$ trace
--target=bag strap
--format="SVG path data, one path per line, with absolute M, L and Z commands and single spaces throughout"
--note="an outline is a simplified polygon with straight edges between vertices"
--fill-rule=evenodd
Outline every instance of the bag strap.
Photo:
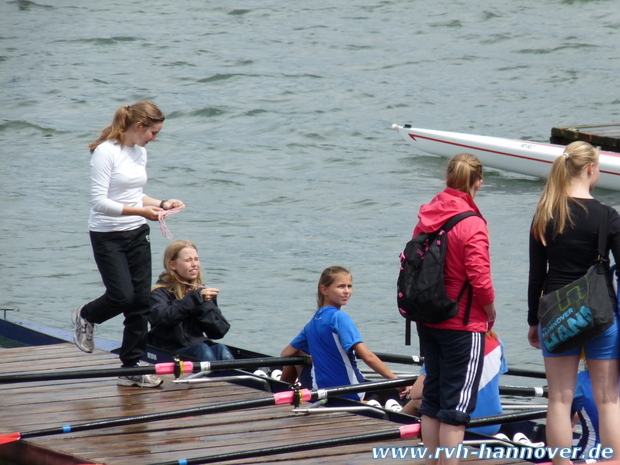
M 467 304 L 463 322 L 466 327 L 468 324 L 473 296 L 473 289 L 468 280 L 466 279 L 457 297 L 456 302 L 459 303 L 465 291 L 469 289 Z M 463 212 L 452 217 L 445 223 L 441 229 L 446 233 L 459 222 L 464 219 L 471 216 L 481 216 L 477 213 L 472 211 L 466 211 L 468 212 Z
M 602 209 L 600 221 L 599 225 L 598 242 L 598 261 L 602 261 L 605 254 L 608 226 L 608 216 L 609 210 L 607 206 L 603 204 L 601 204 L 603 208 Z
M 465 290 L 469 290 L 465 313 L 463 322 L 465 327 L 466 325 L 467 327 L 469 319 L 473 297 L 473 288 L 467 279 L 463 285 L 456 300 L 457 304 L 461 299 L 465 291 Z
M 459 222 L 464 219 L 471 216 L 481 216 L 477 213 L 472 211 L 467 211 L 456 215 L 447 220 L 439 230 L 442 230 L 447 233 L 451 229 Z

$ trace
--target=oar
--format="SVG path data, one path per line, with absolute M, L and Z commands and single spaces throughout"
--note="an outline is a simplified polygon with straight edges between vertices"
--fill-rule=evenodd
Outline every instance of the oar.
M 109 427 L 122 426 L 146 422 L 217 413 L 265 406 L 291 404 L 296 406 L 302 401 L 315 401 L 342 395 L 396 388 L 412 384 L 413 379 L 394 379 L 385 381 L 321 389 L 314 391 L 306 389 L 297 389 L 276 393 L 271 396 L 264 398 L 230 402 L 158 413 L 147 414 L 92 422 L 74 425 L 68 425 L 21 433 L 12 433 L 0 435 L 0 445 L 28 438 L 83 431 Z
M 420 430 L 420 423 L 401 426 L 397 429 L 380 432 L 362 434 L 286 445 L 206 456 L 151 464 L 152 465 L 196 465 L 251 458 L 332 447 L 369 442 L 385 441 L 392 439 L 405 439 L 419 436 Z M 473 419 L 470 424 L 471 427 L 484 426 L 491 424 L 514 422 L 542 418 L 546 415 L 546 411 L 533 411 L 526 414 L 516 414 L 498 415 Z M 477 435 L 475 433 L 467 433 Z
M 0 375 L 0 384 L 56 380 L 126 376 L 145 375 L 154 374 L 159 375 L 174 374 L 177 378 L 184 373 L 208 372 L 218 370 L 294 365 L 305 365 L 310 363 L 310 356 L 296 356 L 294 357 L 273 357 L 200 362 L 180 361 L 128 368 L 114 368 L 89 370 L 53 371 Z
M 419 436 L 420 428 L 420 423 L 414 423 L 416 424 L 404 425 L 397 429 L 380 432 L 368 433 L 322 440 L 318 440 L 301 443 L 235 452 L 185 459 L 178 459 L 173 461 L 157 463 L 152 465 L 192 465 L 212 463 L 233 460 L 258 457 L 324 448 L 369 442 L 390 440 L 391 439 L 405 439 Z
M 374 354 L 384 362 L 414 365 L 421 366 L 424 362 L 424 357 L 412 355 L 408 356 L 393 354 L 376 352 Z M 509 368 L 505 374 L 507 375 L 528 377 L 535 378 L 546 379 L 546 373 L 538 371 L 521 369 L 515 369 Z
M 472 418 L 468 427 L 471 428 L 493 425 L 511 423 L 526 421 L 545 418 L 547 414 L 547 409 L 531 409 L 533 410 L 521 412 L 501 414 L 488 416 L 486 417 Z
M 531 387 L 509 386 L 499 386 L 499 393 L 502 395 L 518 396 L 531 397 L 548 397 L 548 389 L 545 387 Z
M 527 397 L 548 397 L 548 391 L 547 387 L 532 387 L 510 386 L 499 386 L 499 394 L 504 395 Z M 397 376 L 404 377 L 409 377 L 414 380 L 418 378 L 419 375 L 412 373 L 394 371 Z M 366 375 L 367 372 L 362 371 L 366 379 L 371 380 L 376 379 L 375 372 L 372 372 L 368 375 Z

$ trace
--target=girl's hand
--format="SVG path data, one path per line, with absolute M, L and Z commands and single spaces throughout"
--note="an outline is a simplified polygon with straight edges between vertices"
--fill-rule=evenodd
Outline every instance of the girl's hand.
M 163 205 L 164 205 L 164 210 L 168 210 L 179 207 L 183 206 L 185 204 L 181 201 L 176 199 L 169 199 L 171 200 L 166 200 Z
M 211 288 L 207 287 L 201 290 L 201 295 L 202 295 L 205 302 L 207 302 L 213 299 L 213 297 L 217 296 L 219 292 L 219 289 Z
M 541 347 L 538 330 L 538 326 L 537 325 L 535 326 L 530 326 L 529 330 L 528 331 L 528 340 L 531 346 L 538 349 L 541 349 Z
M 146 206 L 142 207 L 142 212 L 141 216 L 142 216 L 146 219 L 152 221 L 157 221 L 159 220 L 158 213 L 163 210 L 162 209 L 158 207 L 150 206 Z

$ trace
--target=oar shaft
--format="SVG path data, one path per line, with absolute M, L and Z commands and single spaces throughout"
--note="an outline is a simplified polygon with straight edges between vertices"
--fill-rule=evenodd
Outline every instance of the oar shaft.
M 412 365 L 422 365 L 424 362 L 424 357 L 413 355 L 409 356 L 394 354 L 375 352 L 374 354 L 384 362 Z M 546 373 L 544 372 L 522 369 L 509 368 L 505 375 L 518 376 L 546 379 Z
M 469 426 L 471 428 L 484 426 L 501 424 L 518 422 L 545 418 L 547 413 L 547 409 L 537 409 L 530 411 L 495 415 L 471 419 Z
M 195 465 L 242 459 L 289 453 L 354 444 L 412 437 L 418 436 L 420 427 L 418 423 L 414 425 L 407 425 L 395 430 L 362 434 L 350 436 L 326 439 L 279 446 L 213 455 L 195 458 L 185 459 L 178 459 L 174 461 L 158 463 L 153 465 L 178 465 L 181 463 L 188 465 Z
M 79 379 L 124 376 L 132 376 L 148 374 L 155 374 L 156 369 L 154 365 L 144 366 L 128 368 L 113 368 L 105 369 L 83 370 L 64 371 L 60 372 L 51 370 L 46 372 L 39 372 L 4 375 L 0 376 L 0 384 L 47 381 L 58 380 Z
M 198 407 L 165 412 L 140 415 L 128 417 L 105 420 L 74 425 L 66 425 L 40 430 L 21 433 L 21 439 L 74 432 L 144 423 L 146 422 L 172 419 L 198 415 L 213 414 L 223 412 L 274 405 L 276 401 L 274 396 L 265 398 L 216 404 L 208 406 Z
M 186 372 L 214 371 L 217 370 L 250 368 L 261 367 L 279 367 L 287 365 L 306 365 L 310 363 L 310 357 L 306 356 L 296 356 L 294 357 L 271 357 L 244 359 L 210 361 L 196 362 L 182 362 L 187 369 L 192 370 Z M 157 371 L 156 374 L 174 374 L 175 364 L 170 362 L 169 364 L 158 364 L 157 366 L 162 365 L 166 365 L 165 368 L 162 366 L 162 371 Z M 164 370 L 173 370 L 166 372 Z
M 347 386 L 336 387 L 332 388 L 320 389 L 316 391 L 312 391 L 312 401 L 319 400 L 328 397 L 332 397 L 369 391 L 385 390 L 412 385 L 417 377 L 411 377 L 413 378 L 394 379 L 369 383 L 364 383 Z
M 413 355 L 409 356 L 376 352 L 375 351 L 375 355 L 384 362 L 405 364 L 414 365 L 422 365 L 424 362 L 424 357 L 417 356 Z
M 529 387 L 507 386 L 499 386 L 499 393 L 502 395 L 520 396 L 535 397 L 548 397 L 548 389 L 543 387 Z
M 75 379 L 97 378 L 123 376 L 132 376 L 154 374 L 162 375 L 169 374 L 175 374 L 178 378 L 179 374 L 203 371 L 210 371 L 230 369 L 239 369 L 253 367 L 262 367 L 292 365 L 304 365 L 309 363 L 310 358 L 306 356 L 297 356 L 293 357 L 275 357 L 205 362 L 189 362 L 185 361 L 127 368 L 114 368 L 87 370 L 51 371 L 0 375 L 0 384 Z
M 546 373 L 537 371 L 523 369 L 519 369 L 509 368 L 505 375 L 517 376 L 528 377 L 533 378 L 546 379 Z

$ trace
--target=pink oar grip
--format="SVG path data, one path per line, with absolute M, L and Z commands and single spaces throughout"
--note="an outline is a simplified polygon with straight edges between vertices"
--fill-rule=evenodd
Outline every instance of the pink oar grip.
M 170 374 L 174 374 L 175 363 L 160 363 L 155 365 L 155 370 L 156 368 L 155 374 L 161 375 Z M 181 373 L 192 373 L 194 368 L 193 362 L 186 361 L 181 363 Z
M 275 405 L 292 404 L 294 403 L 294 397 L 295 391 L 286 391 L 274 394 Z M 303 389 L 299 392 L 301 392 L 302 401 L 308 402 L 307 401 L 311 400 L 312 396 L 312 392 L 307 389 Z
M 421 426 L 420 423 L 413 423 L 415 424 L 404 425 L 400 427 L 399 428 L 401 436 L 399 437 L 402 439 L 421 436 L 420 435 Z

